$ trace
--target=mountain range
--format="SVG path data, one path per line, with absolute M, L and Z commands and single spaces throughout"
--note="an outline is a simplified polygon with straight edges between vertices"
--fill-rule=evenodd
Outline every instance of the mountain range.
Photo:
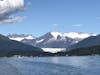
M 9 57 L 14 55 L 27 56 L 40 56 L 43 52 L 43 50 L 39 48 L 31 46 L 32 45 L 28 45 L 14 40 L 10 40 L 9 38 L 2 35 L 0 35 L 0 57 L 4 56 L 8 56 Z
M 23 35 L 11 34 L 7 36 L 12 40 L 20 41 L 20 42 L 28 44 L 34 46 L 41 48 L 67 48 L 72 45 L 79 42 L 80 41 L 91 36 L 95 36 L 95 34 L 84 33 L 80 32 L 81 33 L 73 32 L 66 33 L 54 32 L 49 32 L 41 36 L 36 38 L 31 35 L 25 35 L 21 34 Z
M 39 37 L 36 37 L 30 34 L 19 34 L 21 35 L 17 34 L 10 34 L 6 37 L 9 37 L 9 39 L 18 41 L 26 44 L 41 48 L 44 52 L 46 52 L 54 53 L 61 52 L 67 50 L 65 49 L 79 42 L 79 41 L 83 41 L 82 40 L 91 36 L 96 36 L 96 34 L 87 33 L 77 32 L 62 33 L 60 32 L 49 32 Z
M 98 36 L 92 36 L 85 39 L 79 42 L 78 43 L 73 45 L 66 49 L 69 49 L 67 54 L 72 55 L 93 55 L 97 54 L 100 55 L 100 35 L 96 35 Z
M 75 44 L 69 47 L 69 49 L 84 48 L 87 47 L 96 46 L 100 45 L 100 35 L 96 35 L 98 36 L 91 36 Z
M 36 38 L 30 34 L 25 35 L 27 34 L 10 34 L 6 36 L 10 38 L 8 39 L 19 41 L 21 41 L 25 39 L 30 40 Z
M 15 55 L 30 56 L 46 56 L 63 55 L 87 55 L 100 54 L 100 35 L 85 33 L 78 33 L 74 32 L 66 33 L 53 32 L 49 32 L 39 37 L 37 37 L 37 38 L 33 36 L 28 34 L 29 35 L 23 34 L 11 34 L 6 37 L 7 36 L 0 35 L 0 56 L 11 56 Z

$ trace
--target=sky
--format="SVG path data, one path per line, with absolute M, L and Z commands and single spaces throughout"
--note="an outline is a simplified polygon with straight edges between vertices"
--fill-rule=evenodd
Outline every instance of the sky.
M 52 31 L 61 32 L 65 33 L 66 32 L 79 32 L 94 33 L 99 34 L 100 30 L 100 0 L 13 0 L 13 3 L 12 0 L 8 0 L 9 2 L 8 4 L 7 0 L 0 0 L 0 34 L 10 34 L 14 33 L 21 34 L 33 34 L 35 36 L 39 36 Z

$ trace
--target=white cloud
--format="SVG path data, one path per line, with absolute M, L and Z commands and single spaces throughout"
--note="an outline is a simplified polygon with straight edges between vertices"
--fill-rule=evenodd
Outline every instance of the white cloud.
M 71 25 L 75 27 L 80 27 L 84 25 L 82 24 L 74 24 L 76 25 Z
M 53 24 L 53 26 L 58 26 L 60 24 Z
M 23 11 L 24 9 L 24 0 L 0 0 L 0 24 L 11 23 L 19 22 L 17 21 L 20 20 L 22 18 L 20 16 L 20 19 L 19 18 L 19 17 L 11 17 L 12 15 L 20 11 Z

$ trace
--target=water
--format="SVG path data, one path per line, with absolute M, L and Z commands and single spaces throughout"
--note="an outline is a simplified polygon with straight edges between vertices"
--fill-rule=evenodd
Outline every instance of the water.
M 0 58 L 0 75 L 100 75 L 100 56 L 85 56 L 77 57 L 73 56 L 75 57 L 34 57 L 36 58 L 29 57 L 31 58 L 25 57 L 19 58 L 15 57 L 9 58 Z

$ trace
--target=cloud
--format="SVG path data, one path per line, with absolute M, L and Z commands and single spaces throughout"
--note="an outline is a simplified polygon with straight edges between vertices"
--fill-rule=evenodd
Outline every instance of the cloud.
M 82 24 L 74 24 L 76 25 L 71 25 L 75 27 L 80 27 L 84 25 Z
M 22 17 L 18 16 L 16 17 L 5 19 L 1 21 L 0 20 L 0 24 L 9 24 L 21 22 L 25 17 L 24 16 Z
M 53 26 L 58 26 L 60 24 L 53 24 Z
M 16 13 L 24 10 L 24 0 L 0 0 L 0 24 L 11 23 L 19 22 L 21 19 L 22 18 L 18 16 L 14 17 L 11 17 L 12 15 Z

